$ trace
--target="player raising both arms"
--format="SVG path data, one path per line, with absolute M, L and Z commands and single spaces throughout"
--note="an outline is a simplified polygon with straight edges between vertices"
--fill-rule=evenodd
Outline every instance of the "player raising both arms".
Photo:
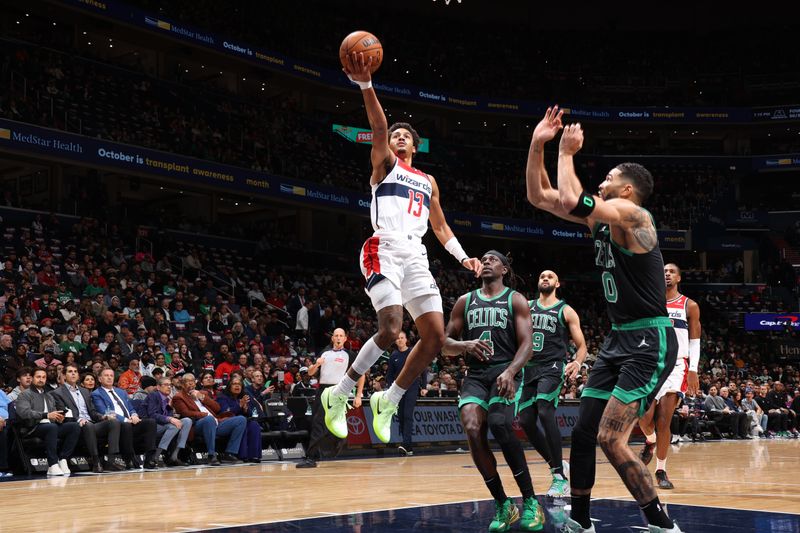
M 655 403 L 640 420 L 639 424 L 646 438 L 646 442 L 640 456 L 646 466 L 652 459 L 654 446 L 657 458 L 656 477 L 659 488 L 666 489 L 674 488 L 666 473 L 666 461 L 671 439 L 671 424 L 674 412 L 680 398 L 686 393 L 694 397 L 700 384 L 697 373 L 700 355 L 700 338 L 701 330 L 699 305 L 678 291 L 678 285 L 681 280 L 680 268 L 674 263 L 668 263 L 664 269 L 666 288 L 667 309 L 678 339 L 678 355 L 676 364 L 669 377 L 655 397 Z
M 419 135 L 408 123 L 397 123 L 389 127 L 371 82 L 372 57 L 365 60 L 364 53 L 353 53 L 347 57 L 344 70 L 348 77 L 361 88 L 372 133 L 371 220 L 374 233 L 361 248 L 360 267 L 366 281 L 366 290 L 378 315 L 378 332 L 364 344 L 353 364 L 337 386 L 325 390 L 321 396 L 327 428 L 337 437 L 345 439 L 348 430 L 346 416 L 348 395 L 357 381 L 393 343 L 401 331 L 404 306 L 414 320 L 420 337 L 407 359 L 406 363 L 390 388 L 372 395 L 370 399 L 375 434 L 383 442 L 389 442 L 392 418 L 404 393 L 440 351 L 445 340 L 442 300 L 435 280 L 430 272 L 426 249 L 421 240 L 430 225 L 437 238 L 461 265 L 479 275 L 481 264 L 477 258 L 470 258 L 460 245 L 446 221 L 440 205 L 438 187 L 434 178 L 411 165 L 419 144 Z
M 628 444 L 632 429 L 647 409 L 674 366 L 677 354 L 677 340 L 666 310 L 664 266 L 652 217 L 642 206 L 652 192 L 653 180 L 649 171 L 637 163 L 623 163 L 610 170 L 599 189 L 599 196 L 584 191 L 574 169 L 573 156 L 582 148 L 583 134 L 579 124 L 564 127 L 559 146 L 558 169 L 558 190 L 551 188 L 543 160 L 543 146 L 562 129 L 562 112 L 549 108 L 533 133 L 526 169 L 527 199 L 535 206 L 570 221 L 588 225 L 594 238 L 595 264 L 602 271 L 601 279 L 612 329 L 603 345 L 582 393 L 578 421 L 572 433 L 572 445 L 570 461 L 572 510 L 565 529 L 574 532 L 594 532 L 590 517 L 590 495 L 595 479 L 596 447 L 598 443 L 647 518 L 651 533 L 680 531 L 661 507 L 650 473 Z

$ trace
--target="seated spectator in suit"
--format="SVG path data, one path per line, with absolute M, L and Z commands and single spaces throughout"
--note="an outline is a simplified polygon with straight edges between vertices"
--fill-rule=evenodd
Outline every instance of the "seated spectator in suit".
M 179 452 L 186 447 L 192 426 L 192 420 L 188 418 L 177 419 L 171 404 L 171 398 L 172 378 L 160 378 L 156 389 L 149 393 L 145 401 L 146 417 L 154 419 L 157 424 L 157 438 L 160 438 L 156 451 L 158 461 L 162 452 L 168 450 L 173 440 L 177 437 L 177 441 L 170 455 L 166 461 L 166 465 L 173 466 L 186 466 L 178 457 Z
M 142 377 L 139 358 L 131 357 L 128 362 L 128 369 L 119 376 L 118 384 L 119 388 L 125 390 L 129 395 L 133 395 L 139 389 L 140 383 Z
M 92 399 L 98 412 L 109 416 L 113 414 L 121 424 L 120 441 L 120 447 L 128 469 L 139 468 L 139 461 L 135 454 L 136 450 L 135 442 L 139 444 L 138 448 L 145 453 L 145 469 L 156 469 L 155 453 L 156 423 L 153 419 L 141 419 L 130 401 L 126 392 L 120 388 L 114 387 L 114 372 L 110 367 L 102 370 L 99 377 L 100 385 L 91 395 Z
M 0 389 L 0 479 L 14 475 L 9 471 L 8 458 L 8 439 L 7 422 L 9 415 L 8 406 L 11 402 L 6 394 Z
M 226 388 L 217 398 L 222 413 L 230 412 L 234 415 L 240 415 L 247 419 L 246 429 L 238 453 L 239 458 L 245 461 L 256 463 L 260 462 L 262 451 L 261 427 L 258 421 L 264 414 L 263 408 L 256 399 L 248 395 L 244 390 L 242 379 L 237 375 L 229 381 Z
M 718 395 L 716 386 L 711 386 L 709 390 L 709 394 L 704 401 L 704 407 L 706 412 L 706 416 L 711 420 L 715 421 L 720 428 L 724 427 L 735 436 L 738 435 L 738 419 L 735 414 L 728 407 L 722 397 Z
M 13 402 L 18 398 L 20 394 L 31 386 L 32 380 L 32 369 L 27 367 L 23 367 L 16 372 L 17 385 L 8 395 L 10 401 Z
M 101 460 L 98 445 L 98 438 L 107 437 L 109 461 L 105 463 L 105 468 L 111 471 L 118 471 L 123 469 L 113 461 L 119 454 L 120 424 L 116 417 L 107 417 L 97 411 L 91 399 L 91 392 L 78 385 L 79 374 L 77 365 L 73 363 L 68 363 L 65 370 L 65 383 L 51 393 L 56 405 L 56 409 L 65 411 L 65 420 L 78 422 L 85 445 L 89 452 L 94 473 L 102 473 L 105 469 Z
M 183 417 L 192 418 L 195 431 L 199 431 L 202 435 L 208 450 L 208 464 L 216 466 L 222 463 L 241 463 L 235 456 L 239 449 L 246 427 L 246 419 L 242 416 L 232 416 L 222 413 L 219 404 L 203 391 L 196 390 L 196 381 L 193 374 L 186 373 L 182 381 L 182 389 L 173 396 L 173 409 Z M 225 452 L 218 455 L 216 451 L 216 436 L 229 436 Z
M 720 396 L 729 410 L 731 415 L 732 432 L 737 439 L 749 439 L 750 437 L 749 417 L 744 411 L 744 410 L 737 406 L 730 395 L 730 390 L 727 386 L 720 389 Z
M 46 379 L 47 375 L 44 368 L 36 368 L 33 373 L 32 386 L 21 393 L 15 402 L 16 411 L 18 422 L 22 427 L 21 432 L 22 436 L 34 436 L 42 439 L 45 443 L 48 463 L 49 467 L 47 472 L 47 476 L 68 476 L 70 472 L 68 464 L 68 460 L 72 455 L 80 435 L 80 427 L 76 421 L 65 421 L 64 413 L 56 410 L 56 401 L 45 393 Z
M 140 388 L 131 396 L 131 400 L 138 401 L 145 401 L 152 392 L 156 390 L 158 382 L 155 378 L 148 376 L 142 376 L 140 383 Z

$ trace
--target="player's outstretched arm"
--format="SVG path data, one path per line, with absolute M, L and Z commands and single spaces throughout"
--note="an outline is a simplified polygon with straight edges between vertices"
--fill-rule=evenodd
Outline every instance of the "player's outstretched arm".
M 587 348 L 584 336 L 580 324 L 580 319 L 578 315 L 572 307 L 567 305 L 564 309 L 564 319 L 572 339 L 575 343 L 577 350 L 575 359 L 566 366 L 565 373 L 568 378 L 573 379 L 578 375 L 587 355 Z
M 466 295 L 462 295 L 456 302 L 451 312 L 450 318 L 446 328 L 446 335 L 445 342 L 441 351 L 444 356 L 455 356 L 464 354 L 468 357 L 473 357 L 484 363 L 491 359 L 491 346 L 481 340 L 467 341 L 461 341 L 464 325 L 466 302 Z
M 689 299 L 687 303 L 687 312 L 689 335 L 689 367 L 687 375 L 687 394 L 694 395 L 699 387 L 698 369 L 700 356 L 700 341 L 701 333 L 700 312 L 699 305 L 694 301 Z
M 532 348 L 532 323 L 528 302 L 522 294 L 515 292 L 512 297 L 513 318 L 516 332 L 517 350 L 512 361 L 506 370 L 497 377 L 498 394 L 508 399 L 512 399 L 516 391 L 515 377 L 533 355 Z
M 388 141 L 388 122 L 371 83 L 371 73 L 372 57 L 365 59 L 363 52 L 353 52 L 347 57 L 346 65 L 343 69 L 350 80 L 357 84 L 361 88 L 369 123 L 372 130 L 372 142 L 371 159 L 373 171 L 371 177 L 371 185 L 375 185 L 384 179 L 389 169 L 394 165 L 396 156 L 391 152 Z
M 432 176 L 428 176 L 430 180 L 432 188 L 429 216 L 429 221 L 432 229 L 438 240 L 445 248 L 461 265 L 475 273 L 475 277 L 479 277 L 482 266 L 478 258 L 470 257 L 463 249 L 446 221 L 440 202 L 439 190 L 436 181 Z

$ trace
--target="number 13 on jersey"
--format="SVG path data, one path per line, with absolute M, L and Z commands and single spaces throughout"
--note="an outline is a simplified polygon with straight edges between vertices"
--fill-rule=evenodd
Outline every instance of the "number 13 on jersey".
M 413 190 L 408 190 L 409 198 L 408 213 L 415 217 L 420 217 L 425 197 L 423 193 Z

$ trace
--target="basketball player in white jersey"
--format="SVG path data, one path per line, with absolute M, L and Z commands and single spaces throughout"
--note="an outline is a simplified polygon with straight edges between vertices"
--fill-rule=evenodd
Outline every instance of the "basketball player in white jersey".
M 645 435 L 646 442 L 640 456 L 645 465 L 649 464 L 653 456 L 653 450 L 655 446 L 657 459 L 656 476 L 659 489 L 674 489 L 666 473 L 666 461 L 671 439 L 670 425 L 680 394 L 681 399 L 687 391 L 692 396 L 696 394 L 699 384 L 697 373 L 700 355 L 700 340 L 701 330 L 699 304 L 677 291 L 681 278 L 680 268 L 674 262 L 664 266 L 666 288 L 667 310 L 677 336 L 678 344 L 678 355 L 676 364 L 667 380 L 659 391 L 652 406 L 639 421 L 640 427 Z
M 348 429 L 346 420 L 347 398 L 356 382 L 394 342 L 401 330 L 404 306 L 414 320 L 420 337 L 410 354 L 401 372 L 388 390 L 375 393 L 370 399 L 375 434 L 383 442 L 389 442 L 392 417 L 405 391 L 440 351 L 445 340 L 442 300 L 435 280 L 430 273 L 426 249 L 421 240 L 427 231 L 429 222 L 436 237 L 461 265 L 480 276 L 481 264 L 477 258 L 470 258 L 459 243 L 446 221 L 439 202 L 439 190 L 433 177 L 412 167 L 412 161 L 419 145 L 419 135 L 409 124 L 399 123 L 389 126 L 371 83 L 371 58 L 365 59 L 363 53 L 352 53 L 347 60 L 347 67 L 343 69 L 350 79 L 361 88 L 372 133 L 371 219 L 375 234 L 363 244 L 360 256 L 360 267 L 366 281 L 366 290 L 378 315 L 378 332 L 364 344 L 353 364 L 337 386 L 325 390 L 321 396 L 327 428 L 337 437 L 346 438 Z

